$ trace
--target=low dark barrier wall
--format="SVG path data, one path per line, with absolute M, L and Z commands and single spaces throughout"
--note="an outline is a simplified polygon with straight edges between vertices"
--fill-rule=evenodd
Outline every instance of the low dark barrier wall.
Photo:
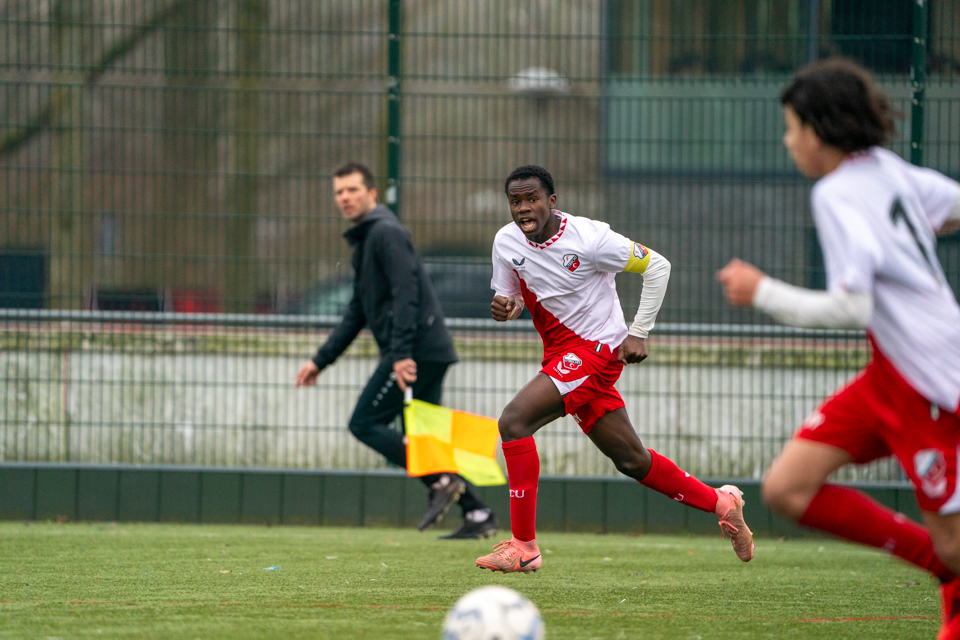
M 195 467 L 104 466 L 0 463 L 0 520 L 119 521 L 413 527 L 418 523 L 426 506 L 426 492 L 421 483 L 399 472 L 347 472 L 270 469 L 222 469 Z M 538 502 L 538 527 L 545 531 L 574 531 L 604 533 L 718 533 L 716 517 L 685 507 L 627 479 L 550 477 L 541 478 Z M 771 514 L 760 501 L 757 481 L 735 481 L 745 494 L 747 522 L 756 534 L 778 537 L 808 533 Z M 881 502 L 916 519 L 919 512 L 911 489 L 896 485 L 859 486 Z M 480 488 L 481 495 L 499 514 L 504 534 L 509 530 L 508 492 L 505 486 Z M 460 521 L 455 507 L 443 523 L 448 529 Z M 717 480 L 709 482 L 716 487 L 729 481 Z

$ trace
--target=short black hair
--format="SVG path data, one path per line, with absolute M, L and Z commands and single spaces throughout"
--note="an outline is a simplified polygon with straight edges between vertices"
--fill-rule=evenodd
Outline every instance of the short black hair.
M 375 188 L 375 182 L 373 174 L 369 168 L 363 163 L 355 161 L 349 161 L 339 166 L 334 172 L 334 177 L 344 177 L 356 173 L 362 174 L 363 182 L 367 189 L 371 189 Z
M 555 194 L 554 182 L 550 173 L 544 168 L 538 165 L 524 165 L 513 170 L 507 178 L 504 185 L 505 194 L 511 182 L 531 178 L 537 178 L 548 196 Z
M 846 58 L 829 58 L 809 64 L 801 69 L 781 94 L 781 103 L 792 108 L 802 123 L 810 125 L 821 140 L 847 153 L 859 151 L 885 143 L 896 131 L 894 120 L 900 114 L 893 109 L 886 94 L 875 85 L 868 69 Z

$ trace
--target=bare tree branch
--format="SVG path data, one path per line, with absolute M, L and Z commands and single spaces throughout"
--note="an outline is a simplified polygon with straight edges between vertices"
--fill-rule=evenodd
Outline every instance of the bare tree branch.
M 116 61 L 128 53 L 147 36 L 159 28 L 173 15 L 182 10 L 187 3 L 187 0 L 175 0 L 145 23 L 137 26 L 125 37 L 119 38 L 102 56 L 96 63 L 85 70 L 83 79 L 86 84 L 92 84 Z M 15 129 L 15 131 L 0 141 L 0 157 L 14 152 L 49 126 L 53 115 L 53 105 L 48 102 L 31 121 Z

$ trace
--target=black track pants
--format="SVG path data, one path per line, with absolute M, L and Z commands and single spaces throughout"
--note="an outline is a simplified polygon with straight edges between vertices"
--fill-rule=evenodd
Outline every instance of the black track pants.
M 349 423 L 350 432 L 362 442 L 385 456 L 392 463 L 406 469 L 406 450 L 401 432 L 391 428 L 391 423 L 403 411 L 403 395 L 393 378 L 393 363 L 381 362 L 371 377 L 360 396 Z M 417 362 L 417 380 L 413 385 L 414 398 L 433 404 L 439 405 L 442 393 L 442 381 L 450 364 L 444 363 Z M 475 509 L 486 508 L 468 481 L 466 492 L 460 497 L 459 504 L 464 513 Z M 437 474 L 420 478 L 428 486 L 437 480 Z

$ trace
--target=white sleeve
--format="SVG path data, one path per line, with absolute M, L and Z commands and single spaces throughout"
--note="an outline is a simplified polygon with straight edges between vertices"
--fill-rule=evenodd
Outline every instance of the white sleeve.
M 958 184 L 957 197 L 952 208 L 948 214 L 942 226 L 939 227 L 938 234 L 948 234 L 960 230 L 960 186 Z
M 643 284 L 639 306 L 634 321 L 628 329 L 628 334 L 637 337 L 646 338 L 654 326 L 656 317 L 664 299 L 671 270 L 671 264 L 666 258 L 651 249 L 647 248 L 649 255 L 649 262 L 642 274 Z
M 594 247 L 594 262 L 598 271 L 617 273 L 622 272 L 628 263 L 633 242 L 621 234 L 614 231 L 605 223 L 595 222 L 598 228 L 598 233 Z
M 917 195 L 924 213 L 934 230 L 939 230 L 949 221 L 960 220 L 960 183 L 955 181 L 932 169 L 909 165 L 906 175 Z
M 958 189 L 957 195 L 957 199 L 950 213 L 948 214 L 947 219 L 948 222 L 960 222 L 960 189 Z
M 824 259 L 828 291 L 840 290 L 856 292 L 872 292 L 876 273 L 884 260 L 884 250 L 854 194 L 834 183 L 824 189 L 819 182 L 814 188 L 811 199 L 815 224 Z
M 867 292 L 852 292 L 839 289 L 827 291 L 818 291 L 797 287 L 768 276 L 761 280 L 754 294 L 753 306 L 758 309 L 767 313 L 780 322 L 787 325 L 806 328 L 851 329 L 865 328 L 870 320 L 873 308 L 872 294 Z
M 508 266 L 500 255 L 497 243 L 495 239 L 493 246 L 492 252 L 493 274 L 490 285 L 497 295 L 508 297 L 517 296 L 521 293 L 519 278 L 514 270 Z

